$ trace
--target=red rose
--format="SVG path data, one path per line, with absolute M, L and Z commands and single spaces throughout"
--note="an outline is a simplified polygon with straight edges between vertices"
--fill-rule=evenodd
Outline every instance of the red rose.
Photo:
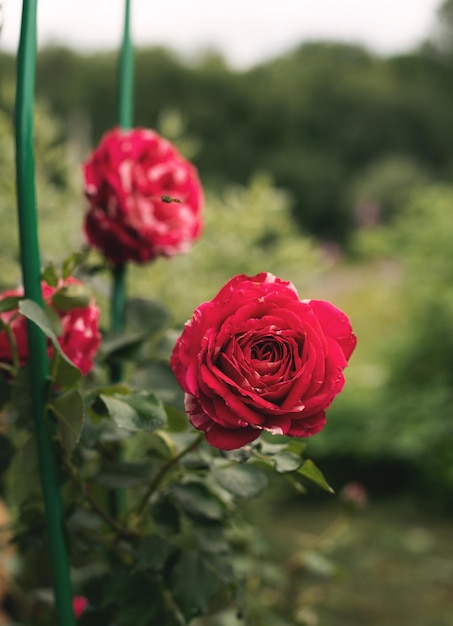
M 268 273 L 262 273 L 252 277 L 239 275 L 230 280 L 211 301 L 201 304 L 187 323 L 173 350 L 171 366 L 178 382 L 185 392 L 186 411 L 193 427 L 205 431 L 207 442 L 220 449 L 236 449 L 257 438 L 263 430 L 276 434 L 305 437 L 318 433 L 325 424 L 325 411 L 344 385 L 343 371 L 356 344 L 348 316 L 328 302 L 313 300 L 301 301 L 294 286 Z
M 88 599 L 83 596 L 74 596 L 72 602 L 74 615 L 76 619 L 79 619 L 83 614 L 88 606 Z
M 99 145 L 84 164 L 85 193 L 89 201 L 89 208 L 85 220 L 85 232 L 90 244 L 101 251 L 106 258 L 116 265 L 129 261 L 141 263 L 150 261 L 160 256 L 169 257 L 188 251 L 192 242 L 200 235 L 202 227 L 200 216 L 203 199 L 203 191 L 195 168 L 181 156 L 173 145 L 154 131 L 140 128 L 127 131 L 115 129 L 105 134 Z
M 79 281 L 70 277 L 55 288 L 42 282 L 42 292 L 44 301 L 55 309 L 61 319 L 62 333 L 58 339 L 64 353 L 81 371 L 85 375 L 93 368 L 93 361 L 101 340 L 101 336 L 98 328 L 100 313 L 99 308 L 92 302 L 85 306 L 63 311 L 59 310 L 52 301 L 54 294 L 59 290 L 70 285 L 81 285 Z M 15 340 L 19 364 L 24 365 L 28 358 L 28 348 L 26 324 L 26 319 L 19 312 L 17 308 L 0 314 L 1 320 L 9 325 Z M 0 362 L 11 364 L 12 360 L 11 348 L 6 330 L 0 330 Z M 23 288 L 7 291 L 0 294 L 0 300 L 10 297 L 23 297 L 24 293 Z M 49 356 L 53 350 L 49 345 Z

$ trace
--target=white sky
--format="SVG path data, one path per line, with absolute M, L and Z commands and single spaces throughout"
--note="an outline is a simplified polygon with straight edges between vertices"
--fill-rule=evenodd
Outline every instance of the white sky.
M 266 58 L 276 55 L 306 40 L 329 39 L 362 43 L 379 53 L 387 54 L 409 49 L 424 40 L 432 28 L 437 8 L 442 4 L 441 0 L 165 0 L 132 0 L 132 30 L 135 43 L 139 45 L 165 45 L 185 54 L 191 54 L 203 48 L 212 47 L 222 52 L 233 66 L 246 67 Z M 53 41 L 85 50 L 91 50 L 116 47 L 120 42 L 124 0 L 38 0 L 38 41 L 40 45 Z M 3 0 L 3 29 L 0 35 L 0 49 L 15 51 L 18 43 L 22 2 L 18 0 Z

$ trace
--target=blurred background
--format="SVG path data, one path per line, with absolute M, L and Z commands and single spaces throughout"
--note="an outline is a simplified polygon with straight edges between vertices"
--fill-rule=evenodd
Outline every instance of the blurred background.
M 259 517 L 263 543 L 257 545 L 260 567 L 250 585 L 256 599 L 254 626 L 355 626 L 451 626 L 453 619 L 453 0 L 374 1 L 336 0 L 223 3 L 168 1 L 164 5 L 137 0 L 133 23 L 136 51 L 135 124 L 157 128 L 197 165 L 206 189 L 205 232 L 190 255 L 169 261 L 160 259 L 144 269 L 130 268 L 130 292 L 165 301 L 173 312 L 175 328 L 182 324 L 202 300 L 210 299 L 233 274 L 269 271 L 295 284 L 302 298 L 328 299 L 349 313 L 360 342 L 348 368 L 346 388 L 329 411 L 325 431 L 308 441 L 308 451 L 337 493 L 335 497 L 312 491 L 303 498 L 279 487 L 264 500 L 251 505 L 249 515 Z M 37 79 L 36 162 L 43 260 L 59 259 L 82 245 L 81 226 L 85 206 L 81 188 L 80 163 L 105 130 L 116 124 L 116 64 L 122 25 L 122 3 L 104 0 L 69 3 L 42 0 L 39 4 L 39 53 Z M 8 288 L 20 281 L 15 216 L 12 116 L 21 2 L 3 0 L 0 42 L 0 288 Z M 103 298 L 109 286 L 100 282 L 95 286 Z

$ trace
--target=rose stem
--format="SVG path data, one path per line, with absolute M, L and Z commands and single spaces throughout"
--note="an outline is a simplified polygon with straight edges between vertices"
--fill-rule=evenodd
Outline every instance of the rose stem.
M 36 26 L 37 0 L 23 0 L 22 17 L 18 58 L 15 123 L 18 216 L 21 262 L 25 296 L 43 307 L 40 277 L 40 260 L 37 225 L 33 139 L 33 115 L 36 65 Z M 72 604 L 72 592 L 68 559 L 63 530 L 63 510 L 58 480 L 56 460 L 49 433 L 46 428 L 45 413 L 46 388 L 49 368 L 45 336 L 37 326 L 27 320 L 31 393 L 41 480 L 45 507 L 45 515 L 58 625 L 63 626 L 75 626 Z

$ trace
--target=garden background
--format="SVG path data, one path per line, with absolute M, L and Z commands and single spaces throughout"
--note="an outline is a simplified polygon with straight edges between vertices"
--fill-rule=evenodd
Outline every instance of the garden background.
M 453 3 L 446 0 L 433 36 L 418 48 L 396 56 L 380 57 L 361 47 L 337 42 L 304 44 L 286 54 L 245 71 L 233 71 L 219 53 L 209 52 L 189 62 L 165 48 L 141 48 L 136 51 L 135 124 L 155 128 L 172 140 L 197 166 L 207 194 L 204 235 L 188 255 L 130 272 L 130 292 L 163 300 L 172 311 L 177 329 L 201 301 L 210 299 L 233 274 L 266 270 L 293 281 L 302 297 L 329 299 L 348 313 L 360 342 L 347 371 L 347 387 L 329 411 L 326 429 L 309 441 L 309 452 L 339 495 L 326 495 L 312 490 L 303 499 L 281 489 L 247 505 L 249 518 L 264 520 L 260 575 L 256 577 L 257 602 L 279 610 L 283 625 L 296 618 L 302 623 L 324 626 L 379 625 L 449 626 L 453 619 L 453 327 Z M 80 224 L 85 206 L 82 192 L 80 162 L 105 131 L 116 124 L 115 76 L 116 52 L 83 55 L 66 48 L 47 47 L 39 52 L 37 77 L 36 160 L 42 260 L 58 259 L 81 246 Z M 2 52 L 0 56 L 0 229 L 1 289 L 12 287 L 19 282 L 17 228 L 10 216 L 15 212 L 12 120 L 16 58 Z M 366 506 L 346 507 L 351 482 L 361 484 L 367 493 Z M 97 292 L 108 297 L 108 285 L 98 278 Z M 269 624 L 259 611 L 255 626 Z

